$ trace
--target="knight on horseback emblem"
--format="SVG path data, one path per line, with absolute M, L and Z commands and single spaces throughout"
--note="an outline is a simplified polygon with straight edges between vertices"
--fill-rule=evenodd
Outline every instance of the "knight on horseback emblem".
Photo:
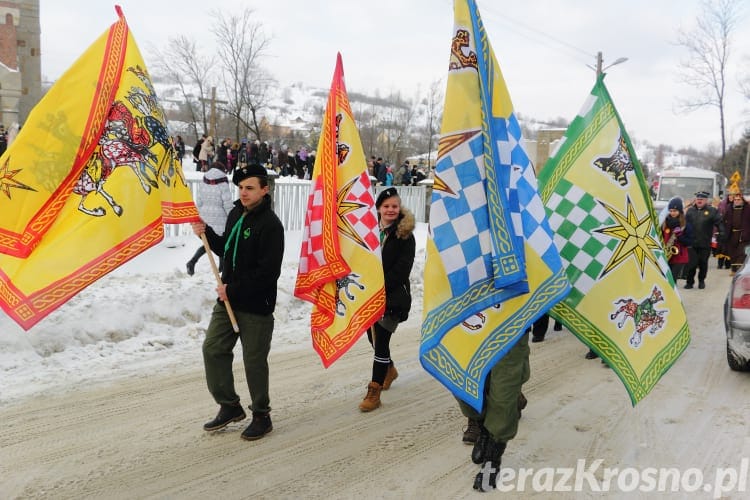
M 622 315 L 616 325 L 618 329 L 622 330 L 627 320 L 631 318 L 634 324 L 634 330 L 629 340 L 630 347 L 639 348 L 642 342 L 642 334 L 647 331 L 653 337 L 663 328 L 665 321 L 666 310 L 656 310 L 655 304 L 664 300 L 662 291 L 655 285 L 649 296 L 639 302 L 632 298 L 621 298 L 614 302 L 615 310 L 610 316 L 610 320 L 613 321 Z
M 127 68 L 143 83 L 145 90 L 138 86 L 131 87 L 124 99 L 115 101 L 111 106 L 103 132 L 93 153 L 89 159 L 73 189 L 74 193 L 80 196 L 79 210 L 88 215 L 99 217 L 106 215 L 105 207 L 88 208 L 85 203 L 90 194 L 97 194 L 107 202 L 116 216 L 122 216 L 123 208 L 105 188 L 105 184 L 117 167 L 127 166 L 131 168 L 145 193 L 150 194 L 153 189 L 159 189 L 159 180 L 168 186 L 177 181 L 185 182 L 180 171 L 175 167 L 176 163 L 165 125 L 166 120 L 148 76 L 141 67 Z M 155 154 L 157 145 L 163 149 L 163 155 Z

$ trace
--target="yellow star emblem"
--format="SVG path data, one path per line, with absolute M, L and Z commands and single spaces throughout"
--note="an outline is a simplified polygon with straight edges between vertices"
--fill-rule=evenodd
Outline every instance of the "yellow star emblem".
M 643 278 L 646 260 L 650 261 L 658 270 L 660 268 L 653 250 L 661 249 L 661 244 L 652 235 L 654 230 L 652 216 L 648 213 L 639 219 L 636 214 L 635 209 L 629 197 L 627 201 L 626 214 L 618 212 L 617 209 L 599 200 L 599 202 L 609 213 L 616 222 L 615 225 L 595 230 L 598 232 L 620 240 L 618 245 L 602 273 L 602 277 L 628 259 L 634 258 Z
M 10 188 L 24 189 L 25 190 L 36 191 L 35 189 L 16 180 L 13 178 L 23 169 L 10 170 L 9 164 L 10 162 L 10 156 L 8 156 L 4 164 L 0 168 L 0 189 L 10 200 L 11 198 Z
M 361 246 L 367 248 L 367 244 L 345 215 L 368 206 L 364 203 L 353 200 L 346 200 L 352 188 L 359 179 L 355 177 L 340 190 L 338 194 L 338 208 L 337 212 L 338 218 L 338 227 L 341 234 L 348 237 Z

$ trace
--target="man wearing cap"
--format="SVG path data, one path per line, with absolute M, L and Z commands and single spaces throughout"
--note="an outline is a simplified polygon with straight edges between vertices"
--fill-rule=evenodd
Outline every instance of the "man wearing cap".
M 238 168 L 243 168 L 247 166 L 249 153 L 248 149 L 247 138 L 242 137 L 240 147 L 238 151 L 237 164 Z
M 711 254 L 711 241 L 715 227 L 719 233 L 718 240 L 723 239 L 724 231 L 724 226 L 719 210 L 707 203 L 710 193 L 703 191 L 695 193 L 694 203 L 686 212 L 686 220 L 692 225 L 694 238 L 693 243 L 689 250 L 689 260 L 686 270 L 686 289 L 693 289 L 697 269 L 698 273 L 698 288 L 704 290 L 708 267 L 708 261 Z
M 266 169 L 257 163 L 234 170 L 233 181 L 238 187 L 239 197 L 228 215 L 224 233 L 220 235 L 202 221 L 191 225 L 197 236 L 205 233 L 211 250 L 223 259 L 222 284 L 217 287 L 218 300 L 214 306 L 202 348 L 208 389 L 220 408 L 216 417 L 203 426 L 206 431 L 217 430 L 246 417 L 235 389 L 232 369 L 233 349 L 239 337 L 241 342 L 246 379 L 251 397 L 252 422 L 240 436 L 247 440 L 259 439 L 272 430 L 270 415 L 268 356 L 274 324 L 273 313 L 276 305 L 277 287 L 284 251 L 284 227 L 272 209 Z M 228 300 L 236 317 L 240 334 L 235 333 L 224 304 Z

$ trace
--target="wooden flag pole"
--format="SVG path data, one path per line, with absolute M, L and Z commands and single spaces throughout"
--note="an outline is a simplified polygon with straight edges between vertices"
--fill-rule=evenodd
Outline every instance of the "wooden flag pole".
M 214 257 L 204 232 L 200 236 L 203 243 L 205 250 L 218 285 L 219 286 L 223 285 L 218 268 L 214 260 Z M 224 303 L 235 334 L 240 332 L 235 315 L 228 300 L 225 300 Z

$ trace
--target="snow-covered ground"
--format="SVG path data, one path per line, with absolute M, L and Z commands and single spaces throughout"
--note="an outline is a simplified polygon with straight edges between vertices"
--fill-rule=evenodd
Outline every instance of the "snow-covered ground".
M 91 285 L 26 332 L 0 310 L 0 405 L 24 398 L 92 383 L 108 381 L 137 373 L 156 373 L 175 365 L 200 358 L 200 349 L 214 300 L 216 282 L 206 255 L 200 259 L 193 277 L 186 275 L 185 264 L 201 243 L 194 235 L 181 235 L 160 243 Z M 279 286 L 272 350 L 311 348 L 309 325 L 310 304 L 293 296 L 302 232 L 287 232 L 284 261 Z M 414 301 L 414 317 L 421 315 L 421 290 L 426 224 L 420 224 L 416 233 L 419 251 L 412 275 L 412 288 L 420 299 Z

